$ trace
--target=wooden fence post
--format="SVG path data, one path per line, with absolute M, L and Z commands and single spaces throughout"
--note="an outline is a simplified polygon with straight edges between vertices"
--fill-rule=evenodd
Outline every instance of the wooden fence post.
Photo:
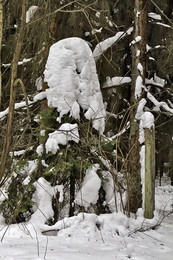
M 144 211 L 144 217 L 149 219 L 153 218 L 154 214 L 155 204 L 155 130 L 152 126 L 152 128 L 146 128 L 144 129 L 145 133 L 145 192 Z

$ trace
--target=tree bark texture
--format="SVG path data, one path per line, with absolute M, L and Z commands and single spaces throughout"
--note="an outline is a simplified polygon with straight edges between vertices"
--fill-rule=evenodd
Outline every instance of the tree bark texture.
M 1 111 L 2 99 L 2 80 L 1 67 L 2 57 L 1 59 L 2 55 L 2 44 L 3 28 L 3 9 L 2 0 L 0 0 L 0 109 Z
M 140 155 L 139 132 L 139 122 L 135 119 L 136 112 L 139 102 L 142 97 L 142 94 L 138 97 L 135 96 L 136 81 L 139 75 L 142 79 L 143 85 L 145 85 L 146 59 L 147 30 L 148 10 L 148 0 L 135 0 L 134 35 L 134 40 L 140 37 L 142 38 L 138 41 L 135 41 L 135 43 L 131 45 L 132 55 L 132 66 L 131 97 L 131 106 L 130 121 L 131 125 L 130 130 L 129 151 L 128 164 L 128 202 L 127 206 L 129 212 L 136 212 L 138 208 L 142 206 L 141 181 L 140 172 L 141 165 L 140 164 Z M 138 64 L 140 63 L 142 66 L 142 70 L 139 70 Z
M 26 18 L 26 9 L 28 1 L 29 0 L 23 0 L 22 4 L 22 8 L 21 23 L 19 32 L 17 37 L 17 41 L 15 50 L 12 63 L 11 77 L 10 86 L 10 95 L 9 108 L 7 124 L 5 140 L 4 141 L 3 149 L 1 158 L 0 171 L 0 182 L 2 182 L 2 179 L 5 173 L 6 164 L 8 159 L 11 142 L 12 122 L 13 124 L 14 109 L 16 92 L 16 88 L 14 85 L 15 81 L 17 77 L 18 65 L 18 63 L 20 56 L 25 30 Z

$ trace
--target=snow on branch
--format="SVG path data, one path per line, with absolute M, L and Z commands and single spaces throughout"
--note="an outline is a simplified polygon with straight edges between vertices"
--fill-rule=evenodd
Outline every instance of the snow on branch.
M 108 88 L 114 86 L 120 86 L 122 85 L 131 83 L 131 78 L 129 77 L 114 77 L 112 78 L 108 77 L 107 76 L 106 81 L 103 86 L 103 88 Z
M 172 20 L 171 22 L 171 18 L 170 20 L 167 15 L 162 11 L 164 10 L 160 10 L 162 9 L 154 2 L 156 1 L 151 0 L 152 3 L 157 9 L 160 13 L 162 15 L 167 19 L 167 22 L 168 20 L 170 24 L 173 25 Z
M 157 101 L 155 97 L 149 92 L 147 93 L 147 97 L 155 106 L 153 109 L 153 111 L 160 111 L 160 109 L 161 107 L 166 110 L 169 114 L 173 114 L 173 108 L 171 108 L 165 103 L 167 102 L 161 102 Z
M 151 13 L 148 13 L 148 17 L 156 20 L 162 20 L 161 16 L 153 12 L 149 12 Z
M 124 31 L 117 32 L 115 36 L 108 38 L 101 42 L 97 44 L 93 52 L 93 55 L 96 61 L 98 60 L 103 53 L 115 43 L 119 40 L 126 36 L 126 35 L 130 35 L 132 33 L 133 29 L 133 27 L 130 27 L 128 30 Z
M 22 65 L 22 64 L 30 62 L 32 59 L 33 58 L 27 58 L 29 59 L 24 58 L 23 60 L 18 62 L 18 65 Z M 11 65 L 11 63 L 6 63 L 8 64 L 2 64 L 3 67 L 10 67 Z
M 108 77 L 107 76 L 106 81 L 103 85 L 103 88 L 107 88 L 119 86 L 125 85 L 129 85 L 131 82 L 131 77 L 125 77 L 127 76 L 121 77 L 117 76 L 112 78 Z M 148 79 L 146 77 L 145 82 L 146 85 L 151 85 L 159 88 L 163 88 L 165 86 L 166 82 L 166 80 L 158 77 L 155 75 L 154 74 L 154 78 Z M 142 74 L 142 68 L 140 68 L 140 64 L 138 64 L 138 68 L 141 72 Z
M 171 26 L 160 22 L 156 22 L 157 25 L 160 25 L 164 27 L 171 28 L 173 28 Z
M 15 103 L 15 105 L 14 109 L 16 110 L 21 108 L 25 108 L 26 106 L 26 102 L 25 101 L 21 101 L 23 102 Z M 8 115 L 9 110 L 9 106 L 6 110 L 0 112 L 0 121 L 4 119 L 4 117 Z M 29 100 L 28 101 L 28 105 L 33 105 L 31 104 L 35 103 Z
M 153 20 L 151 21 L 156 20 L 155 23 L 156 24 L 169 28 L 171 28 L 171 26 L 157 21 L 162 21 L 161 15 L 155 14 L 157 13 L 150 12 L 149 14 L 148 12 L 148 17 L 152 19 Z M 163 12 L 162 13 L 163 15 Z
M 110 141 L 112 141 L 124 134 L 130 127 L 130 122 L 128 121 L 124 128 L 121 130 L 116 134 L 115 135 L 108 138 L 106 138 Z
M 30 6 L 26 13 L 26 23 L 29 23 L 30 21 L 33 17 L 38 8 L 38 6 Z
M 56 154 L 59 149 L 59 144 L 64 145 L 66 145 L 68 141 L 73 141 L 77 143 L 79 142 L 79 137 L 78 126 L 79 125 L 75 124 L 63 123 L 60 128 L 52 133 L 50 133 L 45 145 L 46 151 L 46 153 L 51 152 L 54 154 Z
M 141 36 L 135 36 L 137 37 L 133 40 L 132 41 L 129 45 L 130 46 L 131 46 L 141 41 Z
M 151 85 L 155 86 L 159 88 L 163 88 L 165 86 L 166 82 L 166 80 L 158 77 L 155 75 L 154 74 L 154 78 L 149 79 L 145 79 L 145 84 L 147 85 Z

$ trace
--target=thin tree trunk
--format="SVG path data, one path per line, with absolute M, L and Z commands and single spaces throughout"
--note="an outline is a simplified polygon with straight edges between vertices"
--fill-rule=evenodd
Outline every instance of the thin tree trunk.
M 69 217 L 74 216 L 74 212 L 75 208 L 74 206 L 75 192 L 75 175 L 73 170 L 72 173 L 70 175 L 70 206 L 69 213 Z
M 14 109 L 16 92 L 16 88 L 14 85 L 16 78 L 17 78 L 18 64 L 19 59 L 21 51 L 23 39 L 24 38 L 26 19 L 26 8 L 28 0 L 23 0 L 22 5 L 22 9 L 21 22 L 20 29 L 18 34 L 16 46 L 13 58 L 12 65 L 11 77 L 10 88 L 10 93 L 9 110 L 7 124 L 6 134 L 4 142 L 2 155 L 1 159 L 0 170 L 0 182 L 2 182 L 2 179 L 5 173 L 6 164 L 8 159 L 11 142 L 12 122 L 13 124 Z
M 159 186 L 162 186 L 162 179 L 164 171 L 164 161 L 165 160 L 161 159 L 159 165 L 160 165 L 159 170 Z
M 146 0 L 135 0 L 135 12 L 134 35 L 134 44 L 131 45 L 132 53 L 132 71 L 131 94 L 131 109 L 130 120 L 131 124 L 130 131 L 129 149 L 128 172 L 129 176 L 128 177 L 128 212 L 136 212 L 142 205 L 141 181 L 140 172 L 141 165 L 140 164 L 140 154 L 139 133 L 139 123 L 135 117 L 137 108 L 140 100 L 142 96 L 142 93 L 139 93 L 137 97 L 136 92 L 136 85 L 137 79 L 140 75 L 142 85 L 145 85 L 146 60 L 146 53 L 147 33 L 147 29 L 148 11 L 147 13 L 148 1 Z
M 2 79 L 1 68 L 2 56 L 1 58 L 2 54 L 2 45 L 3 29 L 3 9 L 2 0 L 0 0 L 0 109 L 1 111 L 2 99 Z
M 44 58 L 46 62 L 49 54 L 50 45 L 51 46 L 52 44 L 52 39 L 55 39 L 56 37 L 56 35 L 58 31 L 58 22 L 57 24 L 58 18 L 58 12 L 51 20 L 49 25 L 46 26 L 48 26 L 48 30 L 45 42 Z M 44 99 L 43 101 L 42 99 L 41 106 L 41 111 L 43 111 L 47 109 L 48 109 L 47 100 L 48 99 Z M 42 86 L 42 90 L 45 91 L 48 87 L 47 82 L 43 82 Z
M 170 176 L 171 182 L 171 186 L 173 186 L 173 146 L 172 146 L 169 153 L 170 169 Z

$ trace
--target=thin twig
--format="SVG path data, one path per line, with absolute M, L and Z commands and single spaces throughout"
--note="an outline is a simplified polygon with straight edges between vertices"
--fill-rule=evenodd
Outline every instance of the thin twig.
M 173 25 L 172 21 L 165 15 L 167 14 L 163 14 L 165 13 L 159 8 L 159 6 L 152 0 L 151 1 L 153 4 L 159 11 L 171 24 L 172 25 Z
M 31 224 L 34 229 L 36 236 L 37 246 L 37 250 L 38 256 L 39 258 L 39 242 L 37 232 L 33 224 L 31 222 Z
M 5 231 L 2 236 L 1 241 L 2 242 L 9 227 L 9 225 L 8 225 L 5 230 Z
M 46 236 L 46 244 L 44 256 L 44 259 L 46 259 L 47 250 L 48 244 L 48 236 Z

